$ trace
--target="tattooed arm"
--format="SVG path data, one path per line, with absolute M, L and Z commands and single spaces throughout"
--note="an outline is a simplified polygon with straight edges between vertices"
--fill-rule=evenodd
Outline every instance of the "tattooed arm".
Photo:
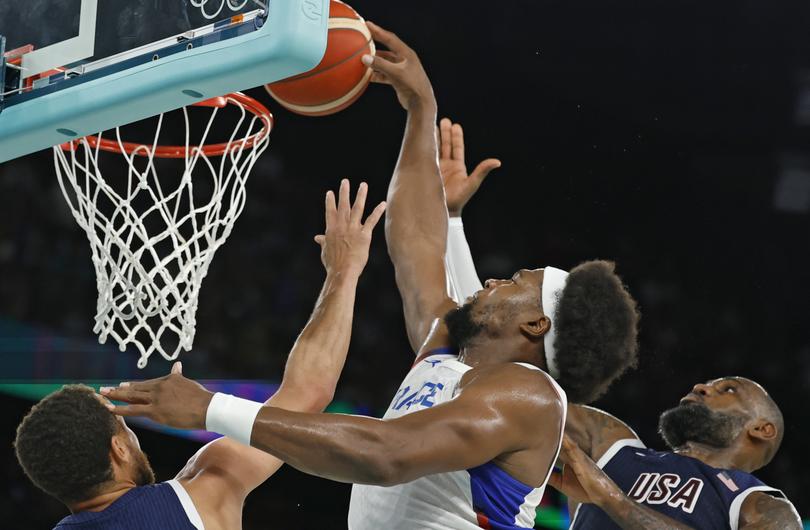
M 570 437 L 566 436 L 563 441 L 560 458 L 564 464 L 563 471 L 553 471 L 549 484 L 567 496 L 572 503 L 593 503 L 600 508 L 618 525 L 625 530 L 689 530 L 691 527 L 630 499 L 594 462 Z
M 630 439 L 638 440 L 636 433 L 622 421 L 603 411 L 592 407 L 573 404 L 569 406 L 566 425 L 566 433 L 592 460 L 597 461 L 619 440 Z
M 802 523 L 800 517 L 791 503 L 786 499 L 774 497 L 764 492 L 753 492 L 743 503 L 740 513 L 740 530 L 802 530 Z

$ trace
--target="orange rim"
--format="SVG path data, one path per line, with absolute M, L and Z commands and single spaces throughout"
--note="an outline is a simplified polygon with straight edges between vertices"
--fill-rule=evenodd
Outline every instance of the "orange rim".
M 190 147 L 184 145 L 164 146 L 155 146 L 153 156 L 157 158 L 183 158 L 200 150 L 207 156 L 221 156 L 232 150 L 252 148 L 270 133 L 274 124 L 274 119 L 270 111 L 261 103 L 255 99 L 240 92 L 236 92 L 196 103 L 191 106 L 212 107 L 222 108 L 229 104 L 233 104 L 244 108 L 262 121 L 263 126 L 258 132 L 241 140 Z M 153 147 L 145 144 L 128 142 L 118 142 L 117 140 L 101 139 L 97 136 L 93 135 L 61 144 L 61 148 L 66 151 L 73 151 L 84 139 L 91 148 L 97 148 L 104 151 L 118 153 L 125 153 L 137 156 L 148 156 Z

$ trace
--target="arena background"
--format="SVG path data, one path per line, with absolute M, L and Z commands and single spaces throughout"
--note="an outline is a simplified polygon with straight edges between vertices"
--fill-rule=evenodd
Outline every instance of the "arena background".
M 504 161 L 465 211 L 465 228 L 482 277 L 505 277 L 521 266 L 571 266 L 588 258 L 614 259 L 643 311 L 641 363 L 596 404 L 628 421 L 651 447 L 663 447 L 656 431 L 658 413 L 671 406 L 697 382 L 723 375 L 745 375 L 765 384 L 785 413 L 787 431 L 781 453 L 758 476 L 786 492 L 806 519 L 810 518 L 807 407 L 810 396 L 810 271 L 807 248 L 810 238 L 810 6 L 807 2 L 546 0 L 379 2 L 358 0 L 350 3 L 367 18 L 395 30 L 420 53 L 434 84 L 442 113 L 465 125 L 469 165 L 494 155 Z M 271 146 L 250 176 L 247 207 L 226 245 L 217 254 L 202 291 L 194 352 L 183 355 L 186 374 L 202 380 L 245 380 L 234 391 L 263 400 L 280 377 L 287 352 L 308 316 L 323 275 L 312 236 L 322 227 L 322 193 L 344 176 L 370 182 L 372 200 L 382 200 L 398 151 L 405 117 L 388 87 L 372 87 L 354 107 L 332 118 L 306 119 L 285 112 L 259 89 L 249 93 L 269 104 L 278 119 Z M 65 381 L 93 382 L 163 374 L 169 364 L 155 357 L 145 372 L 136 372 L 134 353 L 98 345 L 91 331 L 96 289 L 86 238 L 71 219 L 54 177 L 50 150 L 0 165 L 0 439 L 4 479 L 0 496 L 0 527 L 30 530 L 50 528 L 67 510 L 31 486 L 15 461 L 11 445 L 16 425 L 36 398 Z M 377 228 L 370 262 L 360 284 L 351 351 L 333 410 L 381 415 L 412 360 L 382 230 Z M 247 499 L 244 529 L 344 528 L 350 487 L 284 469 Z M 170 479 L 199 445 L 199 441 L 139 427 L 137 432 L 160 480 Z M 540 511 L 538 528 L 565 528 L 561 499 L 551 494 Z M 136 3 L 149 17 L 157 4 L 144 0 Z

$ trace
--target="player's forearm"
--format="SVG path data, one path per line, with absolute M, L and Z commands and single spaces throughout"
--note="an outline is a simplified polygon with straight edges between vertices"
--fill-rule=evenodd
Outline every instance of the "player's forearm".
M 582 405 L 571 405 L 568 410 L 565 433 L 591 458 L 596 462 L 617 442 L 623 440 L 639 440 L 637 434 L 628 426 L 619 419 L 604 411 L 590 406 Z
M 432 257 L 443 255 L 446 246 L 447 216 L 443 186 L 438 164 L 438 151 L 435 132 L 436 108 L 434 100 L 427 100 L 409 111 L 401 152 L 388 191 L 388 204 L 386 220 L 386 240 L 395 267 L 409 261 L 419 261 L 425 253 L 432 253 Z M 414 238 L 419 238 L 421 252 L 413 252 Z
M 351 274 L 332 273 L 328 274 L 310 319 L 299 336 L 287 360 L 284 378 L 278 392 L 267 403 L 290 410 L 319 412 L 331 402 L 338 379 L 345 363 L 350 341 L 358 276 Z
M 394 475 L 391 465 L 392 460 L 388 458 L 394 438 L 383 421 L 365 417 L 331 414 L 305 414 L 287 411 L 271 407 L 264 407 L 255 420 L 251 437 L 251 445 L 273 455 L 303 472 L 341 482 L 388 485 Z
M 635 502 L 628 497 L 616 486 L 614 491 L 610 492 L 605 501 L 598 504 L 611 518 L 618 525 L 625 530 L 689 530 L 693 528 L 643 505 Z
M 447 248 L 445 259 L 450 295 L 459 304 L 464 303 L 465 299 L 483 288 L 477 273 L 471 251 L 466 239 L 461 217 L 450 219 L 448 226 Z

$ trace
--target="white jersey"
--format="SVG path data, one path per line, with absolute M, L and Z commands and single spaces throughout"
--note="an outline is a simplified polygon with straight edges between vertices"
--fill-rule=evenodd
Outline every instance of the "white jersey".
M 350 530 L 474 530 L 484 528 L 496 530 L 533 528 L 536 508 L 541 499 L 548 477 L 541 487 L 534 488 L 516 480 L 491 461 L 473 469 L 430 475 L 407 483 L 389 487 L 353 485 L 348 521 Z M 413 367 L 402 383 L 383 419 L 396 418 L 452 400 L 457 394 L 461 378 L 471 367 L 458 361 L 456 355 L 436 354 L 424 358 Z M 564 415 L 563 421 L 550 429 L 549 435 L 558 437 L 558 453 L 565 421 Z M 567 401 L 564 391 L 550 378 L 564 405 Z M 528 364 L 518 363 L 532 369 L 540 370 Z

